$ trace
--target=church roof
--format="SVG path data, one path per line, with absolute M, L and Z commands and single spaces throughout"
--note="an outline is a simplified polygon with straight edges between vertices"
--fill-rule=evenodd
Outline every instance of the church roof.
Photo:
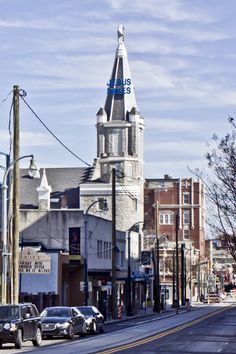
M 61 168 L 50 168 L 40 169 L 40 179 L 33 179 L 29 177 L 27 169 L 20 169 L 20 209 L 38 209 L 38 194 L 37 189 L 41 184 L 46 175 L 48 184 L 51 188 L 51 208 L 56 209 L 60 208 L 61 197 L 66 197 L 68 204 L 68 208 L 80 208 L 79 195 L 79 188 L 80 184 L 84 183 L 90 180 L 93 168 L 91 167 L 65 167 Z
M 131 109 L 136 106 L 136 102 L 133 82 L 131 76 L 128 60 L 127 52 L 124 43 L 124 29 L 123 25 L 119 25 L 117 33 L 118 33 L 118 45 L 115 58 L 112 72 L 110 80 L 108 84 L 107 92 L 107 96 L 104 108 L 107 114 L 107 121 L 120 120 L 127 120 L 127 116 Z

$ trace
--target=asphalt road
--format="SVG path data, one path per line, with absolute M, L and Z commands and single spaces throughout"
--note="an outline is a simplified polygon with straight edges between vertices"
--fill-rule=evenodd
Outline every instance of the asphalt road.
M 99 352 L 99 354 L 110 354 L 114 353 L 125 354 L 152 354 L 156 353 L 161 354 L 197 354 L 226 353 L 231 354 L 236 353 L 236 307 L 232 307 L 215 315 L 195 324 L 191 324 L 191 322 L 183 329 L 179 330 L 178 327 L 174 330 L 170 331 L 165 331 L 160 334 L 155 335 L 140 341 L 140 343 L 133 343 L 122 346 L 119 348 Z
M 44 340 L 41 348 L 34 348 L 30 342 L 24 342 L 22 350 L 15 350 L 13 346 L 6 344 L 0 352 L 4 354 L 27 353 L 40 354 L 58 354 L 59 350 L 64 353 L 70 354 L 103 353 L 101 354 L 121 353 L 164 354 L 178 353 L 182 354 L 189 353 L 236 353 L 236 307 L 223 307 L 219 306 L 207 306 L 198 310 L 172 316 L 166 315 L 165 318 L 159 319 L 155 316 L 148 317 L 120 322 L 106 326 L 106 334 L 89 335 L 84 338 L 75 337 L 73 341 L 61 339 Z

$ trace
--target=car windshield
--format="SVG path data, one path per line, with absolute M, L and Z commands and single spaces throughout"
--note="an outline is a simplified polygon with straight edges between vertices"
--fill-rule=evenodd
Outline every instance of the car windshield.
M 16 306 L 0 306 L 0 319 L 7 318 L 12 319 L 19 318 L 19 308 Z
M 83 315 L 88 316 L 92 316 L 93 314 L 92 309 L 89 307 L 78 307 L 78 308 Z
M 71 313 L 70 309 L 68 308 L 46 308 L 41 314 L 42 317 L 70 317 Z

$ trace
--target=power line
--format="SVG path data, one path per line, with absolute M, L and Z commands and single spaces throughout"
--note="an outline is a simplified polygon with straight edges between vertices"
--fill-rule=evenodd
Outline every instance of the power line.
M 6 100 L 7 102 L 7 100 L 12 93 L 13 91 L 12 89 L 5 98 L 5 100 L 4 98 L 1 102 L 1 104 L 5 102 Z
M 63 147 L 70 153 L 79 160 L 83 163 L 90 167 L 92 167 L 91 165 L 81 158 L 76 154 L 69 148 L 53 133 L 51 129 L 49 129 L 45 123 L 42 120 L 35 112 L 29 104 L 28 104 L 23 96 L 24 95 L 20 95 L 21 98 L 26 105 L 34 115 L 44 127 Z

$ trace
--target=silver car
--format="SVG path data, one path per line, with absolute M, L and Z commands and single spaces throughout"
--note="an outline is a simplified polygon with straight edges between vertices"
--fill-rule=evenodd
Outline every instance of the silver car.
M 99 333 L 103 333 L 105 330 L 105 326 L 104 317 L 98 309 L 94 306 L 77 306 L 79 307 L 75 307 L 84 315 L 85 318 L 86 326 L 87 331 L 94 334 L 98 331 Z

